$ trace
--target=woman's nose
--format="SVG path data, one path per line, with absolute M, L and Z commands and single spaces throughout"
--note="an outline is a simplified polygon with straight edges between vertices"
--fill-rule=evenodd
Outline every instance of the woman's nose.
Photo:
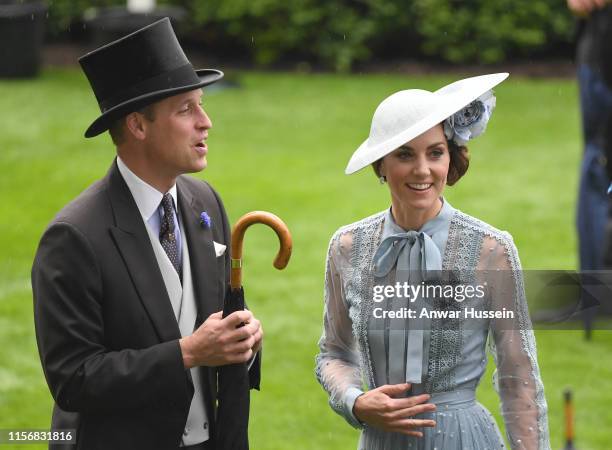
M 416 175 L 425 176 L 429 175 L 430 170 L 429 165 L 429 164 L 426 158 L 417 158 L 413 169 L 413 173 Z

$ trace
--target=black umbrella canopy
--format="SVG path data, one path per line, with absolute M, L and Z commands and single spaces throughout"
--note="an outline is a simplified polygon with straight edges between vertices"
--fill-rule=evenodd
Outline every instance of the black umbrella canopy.
M 217 434 L 216 443 L 218 449 L 227 450 L 245 450 L 249 448 L 248 439 L 248 428 L 250 397 L 249 392 L 251 388 L 259 389 L 260 373 L 260 367 L 259 362 L 255 362 L 249 371 L 246 363 L 228 365 L 220 367 L 218 373 L 218 393 Z M 248 227 L 256 223 L 263 223 L 273 228 L 279 238 L 280 248 L 273 265 L 281 271 L 288 263 L 292 249 L 292 240 L 288 228 L 281 219 L 271 213 L 262 211 L 254 211 L 241 217 L 232 229 L 231 256 L 231 270 L 230 283 L 224 301 L 223 318 L 234 312 L 245 309 L 244 292 L 242 286 L 242 246 L 245 232 Z

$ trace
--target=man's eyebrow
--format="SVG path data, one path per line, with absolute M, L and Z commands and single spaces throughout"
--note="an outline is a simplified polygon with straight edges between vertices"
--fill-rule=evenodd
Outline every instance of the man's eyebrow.
M 179 106 L 184 106 L 190 104 L 198 104 L 200 103 L 202 99 L 200 98 L 196 99 L 192 98 L 186 98 L 179 103 Z

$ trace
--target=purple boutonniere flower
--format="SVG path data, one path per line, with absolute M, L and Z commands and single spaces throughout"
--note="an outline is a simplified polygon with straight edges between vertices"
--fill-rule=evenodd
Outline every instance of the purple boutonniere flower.
M 210 217 L 206 211 L 202 211 L 200 215 L 200 223 L 203 228 L 207 229 L 211 227 L 212 225 L 212 221 Z

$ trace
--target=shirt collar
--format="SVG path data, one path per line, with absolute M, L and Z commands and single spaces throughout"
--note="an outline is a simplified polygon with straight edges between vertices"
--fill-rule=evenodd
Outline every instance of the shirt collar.
M 424 232 L 431 236 L 435 233 L 447 227 L 450 222 L 452 216 L 455 209 L 442 196 L 441 199 L 443 204 L 441 209 L 437 215 L 426 222 L 420 229 L 415 231 Z M 394 219 L 390 207 L 386 212 L 383 228 L 382 239 L 383 239 L 394 234 L 404 233 L 408 230 L 405 230 L 396 223 Z
M 148 222 L 151 217 L 157 210 L 160 204 L 164 194 L 159 191 L 144 181 L 129 169 L 119 156 L 117 156 L 117 166 L 133 197 L 144 221 Z M 178 210 L 176 183 L 168 191 L 173 198 L 176 212 Z

